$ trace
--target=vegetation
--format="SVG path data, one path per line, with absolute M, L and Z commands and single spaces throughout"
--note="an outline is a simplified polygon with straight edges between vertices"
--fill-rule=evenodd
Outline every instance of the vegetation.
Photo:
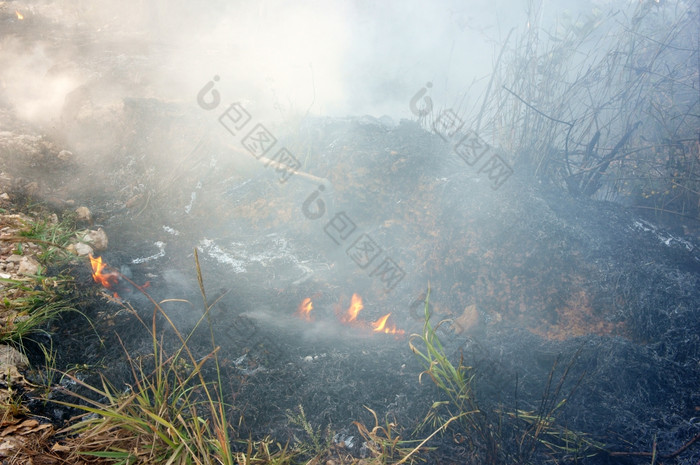
M 545 6 L 541 0 L 531 0 L 527 2 L 528 28 L 519 36 L 510 33 L 501 48 L 489 85 L 478 106 L 472 110 L 461 109 L 462 119 L 485 140 L 502 151 L 517 171 L 534 176 L 575 196 L 592 197 L 621 201 L 642 208 L 673 214 L 676 219 L 700 219 L 700 145 L 697 135 L 700 106 L 697 57 L 700 52 L 697 28 L 700 13 L 693 2 L 635 2 L 630 10 L 613 8 L 608 13 L 595 8 L 580 17 L 560 17 L 551 31 L 540 28 Z
M 74 223 L 69 219 L 61 221 L 44 218 L 24 218 L 16 216 L 7 217 L 16 223 L 9 228 L 17 232 L 13 234 L 5 235 L 2 239 L 3 244 L 13 244 L 13 255 L 33 257 L 39 262 L 36 273 L 32 275 L 25 274 L 14 278 L 0 278 L 0 298 L 2 302 L 0 313 L 2 320 L 0 327 L 0 343 L 11 343 L 18 344 L 33 333 L 44 331 L 47 323 L 65 311 L 78 312 L 71 303 L 71 293 L 74 287 L 73 278 L 67 274 L 60 274 L 54 277 L 45 276 L 44 272 L 49 264 L 55 264 L 60 261 L 65 262 L 73 258 L 65 249 L 75 234 Z
M 145 323 L 133 308 L 125 304 L 150 334 L 153 352 L 151 360 L 135 359 L 126 353 L 134 381 L 126 393 L 113 386 L 103 376 L 101 387 L 92 386 L 71 375 L 73 382 L 99 396 L 99 400 L 74 392 L 68 392 L 82 403 L 58 402 L 64 405 L 83 410 L 88 414 L 80 421 L 68 427 L 65 433 L 81 433 L 75 441 L 75 454 L 103 458 L 124 464 L 148 463 L 191 464 L 234 464 L 234 460 L 220 379 L 215 382 L 206 381 L 202 373 L 202 365 L 213 360 L 219 373 L 217 349 L 214 345 L 211 353 L 200 360 L 191 352 L 187 342 L 190 336 L 184 337 L 163 310 L 160 303 L 154 301 L 144 292 L 154 306 L 151 326 Z M 180 341 L 181 347 L 173 354 L 166 354 L 155 324 L 159 316 L 165 319 Z M 213 304 L 208 303 L 197 261 L 204 308 L 203 314 L 197 326 L 206 321 L 211 329 L 209 314 Z
M 440 392 L 413 433 L 406 436 L 401 426 L 369 409 L 375 424 L 354 423 L 372 455 L 369 461 L 340 455 L 332 441 L 332 430 L 311 424 L 302 408 L 288 414 L 289 423 L 302 429 L 306 436 L 293 445 L 280 443 L 271 437 L 238 439 L 227 413 L 232 406 L 225 402 L 218 349 L 209 314 L 217 302 L 208 299 L 195 249 L 195 258 L 203 315 L 189 334 L 181 334 L 158 302 L 134 284 L 153 304 L 152 322 L 144 321 L 128 303 L 123 304 L 148 332 L 153 350 L 146 358 L 126 354 L 133 381 L 125 391 L 101 376 L 98 386 L 81 381 L 75 368 L 59 374 L 52 345 L 44 346 L 47 386 L 64 376 L 78 387 L 64 391 L 75 400 L 50 400 L 85 412 L 78 420 L 60 432 L 60 452 L 64 461 L 92 460 L 98 463 L 237 464 L 314 464 L 325 463 L 401 464 L 420 461 L 443 435 L 468 450 L 465 462 L 491 464 L 577 461 L 601 452 L 605 445 L 562 424 L 562 413 L 582 379 L 565 389 L 576 355 L 567 363 L 556 360 L 545 383 L 541 400 L 532 408 L 496 405 L 478 392 L 479 372 L 465 363 L 464 354 L 451 361 L 438 335 L 445 321 L 433 323 L 426 298 L 423 332 L 412 335 L 409 346 L 424 367 L 419 381 L 430 379 Z M 478 109 L 463 118 L 484 138 L 510 155 L 514 167 L 575 196 L 623 200 L 637 207 L 694 219 L 700 218 L 700 144 L 698 140 L 698 12 L 679 2 L 639 2 L 628 18 L 621 11 L 595 12 L 584 18 L 564 18 L 546 37 L 538 25 L 543 2 L 529 1 L 529 26 L 523 35 L 503 44 L 491 81 Z M 38 333 L 47 333 L 49 321 L 66 311 L 77 312 L 70 295 L 75 283 L 70 275 L 46 276 L 47 266 L 75 259 L 64 251 L 76 232 L 71 218 L 56 222 L 48 218 L 28 221 L 16 233 L 2 238 L 16 256 L 26 254 L 30 245 L 40 264 L 35 275 L 18 278 L 0 278 L 3 320 L 0 329 L 0 343 L 19 345 Z M 191 352 L 189 342 L 195 330 L 204 327 L 211 336 L 211 350 L 203 359 Z M 15 391 L 3 400 L 3 420 L 28 413 Z M 177 350 L 167 350 L 155 322 L 163 320 L 179 342 Z M 214 367 L 215 379 L 204 377 L 204 367 Z M 655 463 L 656 445 L 648 457 Z
M 454 440 L 469 445 L 471 463 L 494 464 L 517 463 L 540 463 L 542 455 L 554 460 L 565 457 L 577 459 L 594 455 L 603 449 L 603 445 L 590 439 L 586 435 L 571 430 L 558 424 L 557 416 L 576 389 L 578 382 L 564 398 L 562 389 L 577 356 L 574 356 L 554 386 L 555 375 L 559 361 L 553 365 L 538 409 L 534 411 L 509 410 L 484 404 L 477 399 L 475 385 L 478 376 L 471 367 L 464 365 L 463 353 L 456 365 L 447 357 L 444 348 L 437 335 L 438 328 L 451 321 L 444 320 L 433 326 L 430 320 L 429 303 L 430 289 L 428 289 L 425 305 L 425 320 L 422 334 L 412 334 L 410 348 L 422 362 L 425 370 L 420 376 L 427 375 L 446 396 L 447 400 L 434 402 L 418 430 L 426 426 L 443 431 L 453 422 L 460 427 L 453 433 Z

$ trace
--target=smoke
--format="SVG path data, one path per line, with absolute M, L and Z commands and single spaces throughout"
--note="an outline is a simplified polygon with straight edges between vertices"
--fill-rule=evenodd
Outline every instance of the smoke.
M 217 75 L 224 100 L 246 102 L 248 109 L 262 119 L 283 119 L 301 115 L 388 115 L 396 119 L 411 116 L 406 102 L 427 82 L 432 82 L 433 98 L 442 108 L 476 100 L 485 86 L 496 52 L 512 27 L 525 28 L 527 2 L 507 0 L 465 2 L 446 0 L 436 3 L 417 0 L 381 2 L 308 1 L 291 3 L 278 0 L 256 2 L 132 0 L 117 3 L 87 0 L 74 2 L 35 2 L 23 7 L 33 18 L 51 17 L 51 29 L 27 48 L 26 38 L 0 37 L 0 60 L 3 64 L 2 81 L 8 98 L 21 118 L 46 123 L 59 117 L 67 95 L 81 86 L 90 85 L 92 99 L 135 97 L 152 97 L 170 101 L 191 103 L 200 88 Z M 551 18 L 571 5 L 566 2 L 541 2 L 539 13 Z M 583 1 L 576 6 L 580 12 L 592 9 Z
M 60 117 L 67 96 L 81 86 L 90 86 L 92 101 L 130 97 L 153 97 L 171 101 L 191 102 L 203 84 L 218 75 L 225 99 L 246 101 L 259 118 L 284 118 L 296 115 L 388 114 L 395 118 L 409 116 L 406 102 L 427 80 L 435 81 L 435 89 L 449 97 L 465 92 L 472 81 L 488 74 L 494 42 L 504 32 L 496 27 L 498 16 L 486 9 L 488 2 L 477 2 L 466 6 L 451 0 L 439 4 L 417 1 L 383 3 L 310 1 L 290 3 L 277 0 L 258 2 L 203 2 L 130 0 L 122 2 L 37 2 L 15 6 L 27 12 L 27 34 L 0 36 L 3 87 L 8 99 L 21 118 L 45 124 Z

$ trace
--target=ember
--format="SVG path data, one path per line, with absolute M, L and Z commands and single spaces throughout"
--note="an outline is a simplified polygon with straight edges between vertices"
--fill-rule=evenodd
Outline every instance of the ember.
M 22 15 L 22 13 L 17 10 L 15 12 L 18 20 L 22 20 L 24 19 L 24 15 Z

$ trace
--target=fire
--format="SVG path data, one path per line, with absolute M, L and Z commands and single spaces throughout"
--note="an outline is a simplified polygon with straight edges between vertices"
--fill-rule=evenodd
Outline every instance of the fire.
M 99 283 L 104 287 L 110 289 L 114 285 L 118 284 L 118 273 L 112 272 L 105 272 L 104 270 L 107 265 L 104 262 L 103 264 L 101 256 L 96 258 L 91 255 L 89 255 L 90 260 L 93 272 L 92 276 L 95 282 Z
M 391 314 L 390 312 L 372 323 L 358 319 L 359 314 L 364 308 L 363 299 L 355 292 L 352 296 L 350 305 L 345 312 L 341 314 L 340 308 L 336 307 L 336 314 L 342 324 L 355 327 L 363 331 L 370 330 L 375 333 L 393 334 L 397 336 L 405 334 L 404 330 L 397 329 L 395 325 L 387 323 Z M 304 298 L 297 308 L 295 315 L 304 320 L 310 322 L 314 320 L 310 313 L 313 309 L 313 304 L 311 298 Z
M 305 298 L 299 306 L 296 314 L 301 318 L 307 321 L 312 321 L 313 319 L 310 314 L 311 310 L 313 310 L 313 304 L 310 298 Z
M 404 334 L 404 330 L 397 329 L 395 325 L 387 326 L 386 323 L 391 314 L 390 312 L 371 324 L 374 332 L 382 332 L 388 334 L 395 334 L 399 335 Z
M 359 295 L 354 293 L 351 299 L 351 303 L 346 313 L 340 320 L 344 323 L 350 323 L 356 320 L 359 313 L 364 307 L 362 299 Z
M 17 9 L 15 12 L 18 20 L 22 20 L 24 19 L 24 15 L 22 15 Z
M 373 331 L 375 332 L 379 332 L 383 331 L 387 320 L 391 314 L 392 313 L 388 313 L 373 323 L 372 322 Z

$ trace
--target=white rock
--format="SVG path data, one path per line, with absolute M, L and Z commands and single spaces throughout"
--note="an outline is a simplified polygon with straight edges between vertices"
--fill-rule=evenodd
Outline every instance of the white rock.
M 39 269 L 40 265 L 37 260 L 32 257 L 26 256 L 20 260 L 19 266 L 18 273 L 28 275 L 36 275 Z
M 95 250 L 106 250 L 108 246 L 108 238 L 106 234 L 102 228 L 98 228 L 98 230 L 88 230 L 80 239 L 81 241 L 89 244 Z
M 5 193 L 0 194 L 0 200 L 9 201 L 10 199 L 10 197 L 8 193 L 4 192 Z
M 74 247 L 75 253 L 79 256 L 84 256 L 93 254 L 93 250 L 91 246 L 87 244 L 80 242 L 75 244 L 74 245 L 73 249 Z

